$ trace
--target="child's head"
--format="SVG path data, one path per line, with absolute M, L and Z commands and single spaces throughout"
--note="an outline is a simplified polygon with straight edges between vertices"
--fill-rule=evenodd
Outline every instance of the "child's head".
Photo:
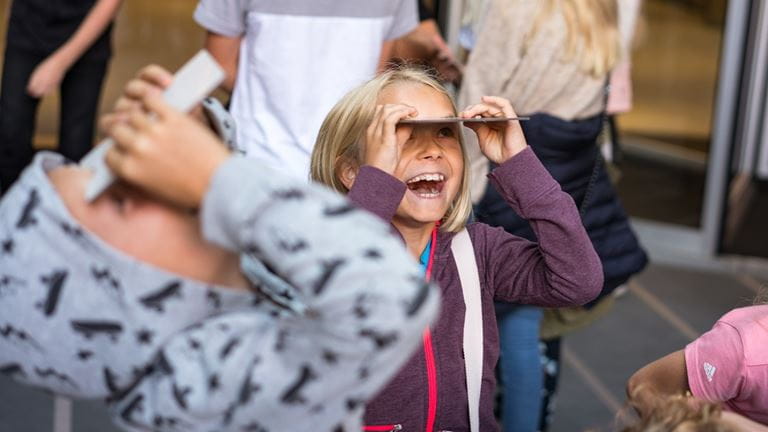
M 742 430 L 738 425 L 724 419 L 722 407 L 718 404 L 700 400 L 684 395 L 646 395 L 644 404 L 648 405 L 635 423 L 622 428 L 621 432 L 738 432 Z M 635 400 L 640 391 L 635 391 L 635 397 L 630 398 L 630 405 L 638 406 Z
M 416 118 L 452 117 L 457 115 L 455 104 L 446 90 L 433 76 L 422 69 L 410 65 L 387 71 L 348 93 L 335 105 L 322 124 L 311 160 L 311 179 L 325 184 L 342 193 L 348 193 L 357 171 L 365 162 L 365 133 L 374 118 L 376 105 L 405 104 L 415 107 L 418 111 Z M 442 221 L 441 230 L 457 232 L 465 225 L 471 210 L 467 164 L 463 138 L 459 123 L 420 125 L 412 128 L 411 136 L 403 147 L 397 169 L 391 174 L 409 186 L 398 210 L 398 217 L 412 218 L 417 222 Z M 439 174 L 440 177 L 429 176 L 424 180 L 423 174 Z

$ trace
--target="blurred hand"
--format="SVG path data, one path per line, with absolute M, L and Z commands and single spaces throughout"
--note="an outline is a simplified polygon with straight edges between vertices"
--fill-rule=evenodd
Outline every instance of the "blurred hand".
M 115 122 L 121 121 L 125 122 L 132 111 L 141 107 L 143 98 L 150 94 L 160 95 L 171 83 L 173 79 L 173 75 L 165 69 L 156 65 L 150 65 L 141 69 L 136 76 L 125 85 L 123 92 L 114 105 L 113 112 L 106 114 L 100 118 L 100 126 L 103 131 L 108 134 L 109 129 L 113 126 Z
M 198 208 L 217 169 L 231 154 L 212 132 L 190 117 L 171 108 L 157 91 L 148 91 L 140 99 L 141 105 L 131 108 L 125 121 L 114 121 L 107 125 L 106 133 L 114 139 L 115 145 L 107 152 L 106 161 L 111 170 L 119 177 L 173 204 L 188 208 Z
M 488 159 L 497 164 L 501 164 L 527 147 L 526 141 L 518 120 L 505 122 L 473 123 L 463 123 L 467 127 L 474 130 L 478 137 L 478 142 L 482 152 Z M 479 104 L 469 106 L 458 115 L 463 118 L 484 117 L 518 117 L 508 100 L 500 97 L 483 96 Z
M 47 58 L 38 65 L 34 70 L 27 84 L 27 93 L 34 98 L 41 98 L 56 89 L 60 84 L 68 68 L 57 56 L 53 55 Z
M 435 53 L 430 62 L 432 66 L 437 70 L 441 80 L 452 83 L 456 85 L 460 84 L 463 73 L 463 67 L 455 58 L 451 50 L 440 35 L 437 34 L 432 37 L 432 42 L 436 49 Z
M 373 119 L 366 131 L 364 146 L 364 164 L 378 168 L 389 174 L 393 174 L 399 162 L 402 147 L 409 138 L 413 128 L 406 125 L 397 126 L 399 121 L 417 115 L 417 110 L 413 107 L 402 104 L 389 104 L 387 105 L 377 105 L 374 114 Z

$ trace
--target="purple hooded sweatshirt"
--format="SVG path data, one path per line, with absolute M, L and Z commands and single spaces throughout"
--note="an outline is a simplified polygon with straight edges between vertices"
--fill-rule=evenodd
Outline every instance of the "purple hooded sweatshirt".
M 479 222 L 467 226 L 474 249 L 481 284 L 484 340 L 483 367 L 479 415 L 481 432 L 500 430 L 493 415 L 493 401 L 495 386 L 494 370 L 499 356 L 499 340 L 493 301 L 501 301 L 549 307 L 581 305 L 595 298 L 603 285 L 603 273 L 600 261 L 583 227 L 577 208 L 572 199 L 548 173 L 529 147 L 489 173 L 490 180 L 517 213 L 529 220 L 539 240 L 537 244 Z M 433 278 L 439 285 L 443 294 L 439 320 L 431 329 L 432 347 L 436 372 L 437 400 L 434 431 L 470 431 L 463 350 L 463 331 L 465 308 L 459 275 L 450 246 L 454 233 L 439 231 L 434 249 Z M 376 426 L 375 430 L 425 431 L 427 421 L 429 393 L 425 351 L 421 348 L 408 362 L 399 373 L 366 408 L 365 425 Z M 406 191 L 406 185 L 389 174 L 369 166 L 363 166 L 349 194 L 351 201 L 387 221 L 391 221 Z

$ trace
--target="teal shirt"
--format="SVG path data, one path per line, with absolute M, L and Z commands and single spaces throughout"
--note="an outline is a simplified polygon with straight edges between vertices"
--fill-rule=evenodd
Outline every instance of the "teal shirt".
M 422 268 L 423 273 L 426 274 L 426 272 L 429 260 L 431 249 L 431 239 L 430 239 L 420 257 L 419 261 Z

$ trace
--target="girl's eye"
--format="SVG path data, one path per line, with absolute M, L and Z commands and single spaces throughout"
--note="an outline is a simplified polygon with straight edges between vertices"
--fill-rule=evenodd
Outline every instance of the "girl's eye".
M 444 127 L 439 129 L 438 134 L 439 137 L 445 137 L 450 138 L 455 136 L 455 132 L 454 132 L 453 128 L 448 127 Z

